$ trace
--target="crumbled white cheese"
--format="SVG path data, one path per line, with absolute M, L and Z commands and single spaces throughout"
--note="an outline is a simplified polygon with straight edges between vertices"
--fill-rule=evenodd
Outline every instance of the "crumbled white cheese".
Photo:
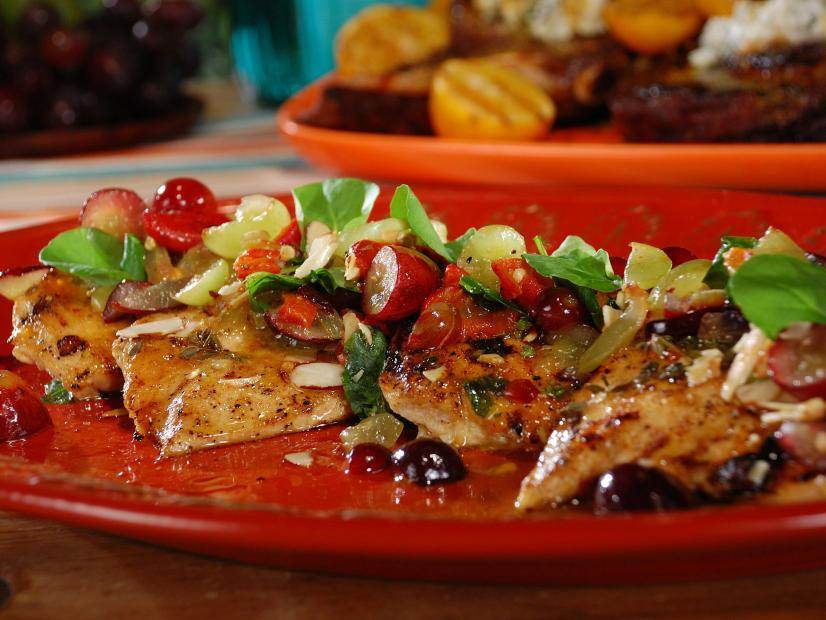
M 343 372 L 344 368 L 340 364 L 321 362 L 314 362 L 297 366 L 291 373 L 291 382 L 295 385 L 301 387 L 323 388 L 332 387 L 338 387 L 343 385 Z
M 312 242 L 308 242 L 309 251 L 306 259 L 296 270 L 294 274 L 296 278 L 306 278 L 312 271 L 325 267 L 332 257 L 337 247 L 337 237 L 335 233 L 331 232 L 317 237 Z
M 512 30 L 525 29 L 535 38 L 548 42 L 558 42 L 569 41 L 578 36 L 589 37 L 605 33 L 606 27 L 602 14 L 607 0 L 473 0 L 474 8 L 488 21 L 502 23 Z
M 447 371 L 445 366 L 440 366 L 435 368 L 426 370 L 421 373 L 428 379 L 428 380 L 432 382 L 436 382 L 440 380 L 445 376 Z
M 284 460 L 285 460 L 295 465 L 307 468 L 313 465 L 313 458 L 311 453 L 307 451 L 302 451 L 304 452 L 291 453 L 284 456 Z
M 759 328 L 752 325 L 750 331 L 743 335 L 734 347 L 736 354 L 721 390 L 722 399 L 729 402 L 737 389 L 749 381 L 756 366 L 765 358 L 766 354 L 772 343 Z
M 722 351 L 716 349 L 708 349 L 700 352 L 700 356 L 694 360 L 686 370 L 686 376 L 689 388 L 701 385 L 712 379 L 721 376 L 721 364 L 723 357 Z
M 761 415 L 761 420 L 767 424 L 777 424 L 788 421 L 807 422 L 817 421 L 826 418 L 826 401 L 821 398 L 813 398 L 806 401 L 795 403 L 771 402 L 757 403 L 762 407 L 768 410 Z
M 740 0 L 735 3 L 731 17 L 714 17 L 707 22 L 701 35 L 699 47 L 690 54 L 690 63 L 696 67 L 710 67 L 729 57 L 763 51 L 774 46 L 786 46 L 826 40 L 826 0 L 769 0 L 762 2 Z

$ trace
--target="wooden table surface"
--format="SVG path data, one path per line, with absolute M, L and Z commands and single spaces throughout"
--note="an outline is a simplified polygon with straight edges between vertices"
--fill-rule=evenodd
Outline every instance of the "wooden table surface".
M 389 581 L 333 576 L 257 567 L 176 552 L 89 531 L 0 512 L 0 618 L 20 620 L 48 618 L 137 618 L 146 619 L 263 618 L 328 618 L 461 619 L 542 618 L 552 620 L 573 618 L 588 620 L 603 618 L 686 620 L 748 618 L 772 620 L 826 618 L 826 570 L 759 578 L 672 585 L 621 587 L 501 587 Z

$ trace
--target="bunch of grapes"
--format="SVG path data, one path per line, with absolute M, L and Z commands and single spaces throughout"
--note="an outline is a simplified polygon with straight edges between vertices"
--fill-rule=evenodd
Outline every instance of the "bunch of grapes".
M 0 21 L 0 134 L 42 129 L 70 128 L 115 123 L 131 119 L 157 116 L 169 111 L 180 101 L 182 80 L 196 73 L 200 63 L 199 52 L 186 35 L 202 20 L 203 10 L 191 0 L 158 0 L 144 4 L 138 0 L 103 0 L 100 11 L 73 25 L 65 24 L 56 10 L 46 2 L 32 2 L 23 9 L 16 23 L 3 25 Z

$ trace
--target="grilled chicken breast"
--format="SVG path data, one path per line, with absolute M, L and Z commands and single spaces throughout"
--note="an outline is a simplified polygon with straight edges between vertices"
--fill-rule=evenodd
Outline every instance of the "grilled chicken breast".
M 194 327 L 189 337 L 146 335 L 114 340 L 113 353 L 124 374 L 124 404 L 140 434 L 152 437 L 160 448 L 162 456 L 179 455 L 216 446 L 244 442 L 309 429 L 343 420 L 351 413 L 341 388 L 312 389 L 297 387 L 289 379 L 298 359 L 312 362 L 320 352 L 316 347 L 298 350 L 281 344 L 268 329 L 257 329 L 248 321 L 246 305 L 231 311 L 217 310 L 214 316 L 195 308 L 154 315 L 136 322 L 140 324 L 171 318 L 182 319 Z
M 631 346 L 606 363 L 590 380 L 591 385 L 600 386 L 601 391 L 589 396 L 585 390 L 578 395 L 580 411 L 568 424 L 554 429 L 535 467 L 523 482 L 517 501 L 518 508 L 527 509 L 567 502 L 586 489 L 596 477 L 618 465 L 638 461 L 649 462 L 687 488 L 712 496 L 718 496 L 724 491 L 714 475 L 726 462 L 735 457 L 758 452 L 771 430 L 762 424 L 758 415 L 724 402 L 720 397 L 721 380 L 717 378 L 689 389 L 683 377 L 667 378 L 666 365 L 642 348 Z
M 557 379 L 536 375 L 529 363 L 518 351 L 520 343 L 505 338 L 475 343 L 450 345 L 433 351 L 407 352 L 397 346 L 390 356 L 385 371 L 380 378 L 380 385 L 385 398 L 393 411 L 418 425 L 421 433 L 434 436 L 456 447 L 474 447 L 504 450 L 513 449 L 538 449 L 544 444 L 550 430 L 558 420 L 566 399 L 541 393 L 528 405 L 503 395 L 493 382 L 503 379 L 510 383 L 519 380 L 529 381 L 540 393 L 549 383 L 558 383 Z
M 71 276 L 50 270 L 43 280 L 15 301 L 13 312 L 13 329 L 11 339 L 14 357 L 22 362 L 34 364 L 62 382 L 75 398 L 95 398 L 102 392 L 114 392 L 120 390 L 123 382 L 121 373 L 112 355 L 111 346 L 117 330 L 127 325 L 123 322 L 104 324 L 100 312 L 92 307 L 86 288 Z

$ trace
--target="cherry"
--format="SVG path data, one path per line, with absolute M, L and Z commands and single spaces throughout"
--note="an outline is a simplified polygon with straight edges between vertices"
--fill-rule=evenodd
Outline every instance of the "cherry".
M 390 467 L 392 460 L 391 454 L 388 449 L 381 445 L 373 443 L 364 443 L 355 445 L 348 456 L 348 467 L 345 473 L 352 474 L 369 474 L 378 473 Z
M 178 251 L 184 251 L 202 242 L 201 233 L 203 228 L 219 224 L 227 220 L 217 211 L 217 202 L 213 194 L 205 185 L 194 179 L 188 178 L 176 178 L 166 182 L 158 188 L 151 204 L 144 214 L 144 227 L 147 233 L 163 246 Z
M 557 331 L 561 329 L 585 322 L 586 312 L 581 302 L 573 292 L 564 288 L 558 287 L 546 290 L 537 298 L 537 306 L 535 310 L 537 323 L 544 331 Z
M 458 481 L 466 477 L 467 471 L 458 453 L 448 445 L 438 440 L 426 439 L 417 439 L 401 447 L 393 453 L 392 458 L 394 464 L 399 467 L 406 478 L 417 485 L 428 486 Z
M 168 213 L 183 211 L 195 212 L 204 210 L 213 211 L 217 208 L 217 202 L 211 190 L 198 180 L 191 178 L 181 177 L 168 180 L 157 189 L 151 207 L 153 211 Z
M 635 463 L 626 463 L 610 470 L 599 477 L 594 497 L 594 511 L 599 514 L 613 512 L 640 511 L 660 511 L 687 507 L 689 503 L 686 493 L 659 470 L 642 466 Z

